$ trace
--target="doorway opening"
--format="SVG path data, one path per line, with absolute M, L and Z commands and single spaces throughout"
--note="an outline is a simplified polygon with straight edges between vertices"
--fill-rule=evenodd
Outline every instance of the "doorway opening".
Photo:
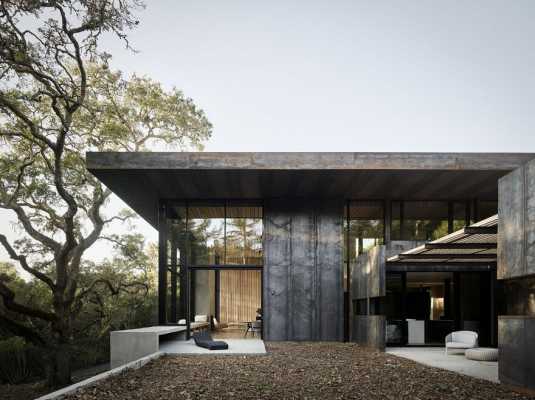
M 191 333 L 199 329 L 211 329 L 214 338 L 221 339 L 236 338 L 234 339 L 253 338 L 258 339 L 262 337 L 262 287 L 263 283 L 261 266 L 251 267 L 190 267 L 189 316 L 189 321 L 179 321 L 186 324 L 188 329 L 187 336 L 190 337 Z

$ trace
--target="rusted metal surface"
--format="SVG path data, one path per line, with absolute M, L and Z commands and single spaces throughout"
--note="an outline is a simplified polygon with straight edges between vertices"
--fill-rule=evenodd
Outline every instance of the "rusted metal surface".
M 294 200 L 273 200 L 265 204 L 265 225 L 264 306 L 265 324 L 264 331 L 266 340 L 343 340 L 342 231 L 343 203 L 338 201 L 330 203 L 311 200 L 306 202 Z

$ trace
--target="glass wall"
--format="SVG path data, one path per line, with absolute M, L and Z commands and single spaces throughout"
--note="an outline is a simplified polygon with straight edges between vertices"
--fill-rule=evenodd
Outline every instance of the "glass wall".
M 478 220 L 482 220 L 490 217 L 498 213 L 498 202 L 496 201 L 478 201 L 477 208 Z
M 350 201 L 347 210 L 346 231 L 346 239 L 348 242 L 348 252 L 347 256 L 351 262 L 361 254 L 368 251 L 375 246 L 384 243 L 384 203 L 381 201 Z
M 466 202 L 451 202 L 452 212 L 452 231 L 456 231 L 465 227 L 470 224 L 470 218 L 469 204 Z
M 167 284 L 166 321 L 184 323 L 188 308 L 191 320 L 199 316 L 217 314 L 219 294 L 215 292 L 220 271 L 208 270 L 202 268 L 223 268 L 237 265 L 255 268 L 263 265 L 263 209 L 261 205 L 250 202 L 210 201 L 212 202 L 170 202 L 165 206 L 166 230 L 160 233 L 165 239 L 165 262 L 167 267 L 166 286 Z M 260 307 L 258 303 L 254 303 L 255 309 Z
M 189 253 L 188 261 L 190 265 L 218 265 L 223 264 L 225 249 L 225 207 L 220 205 L 191 205 L 187 207 L 187 233 Z
M 238 265 L 263 265 L 263 254 L 262 237 L 263 233 L 262 212 L 262 207 L 254 204 L 232 203 L 196 203 L 171 205 L 168 209 L 167 229 L 167 245 L 168 263 L 172 265 L 183 265 L 186 261 L 191 266 Z
M 437 201 L 406 201 L 402 202 L 396 201 L 392 201 L 392 229 L 391 234 L 393 240 L 433 240 L 445 235 L 448 233 L 448 203 Z
M 225 264 L 262 265 L 263 261 L 262 252 L 262 207 L 240 206 L 231 206 L 227 208 L 226 231 L 226 251 Z

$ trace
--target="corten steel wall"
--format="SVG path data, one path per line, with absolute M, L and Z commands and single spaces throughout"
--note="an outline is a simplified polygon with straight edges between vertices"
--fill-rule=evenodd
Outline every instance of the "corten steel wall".
M 351 300 L 364 300 L 368 302 L 370 298 L 375 298 L 385 296 L 386 292 L 385 278 L 386 246 L 380 245 L 373 248 L 366 253 L 359 255 L 355 263 L 351 263 Z M 385 346 L 385 337 L 386 321 L 384 316 L 378 315 L 355 315 L 351 311 L 351 329 L 350 340 L 365 346 L 375 348 L 379 350 L 384 350 Z
M 351 300 L 364 300 L 369 303 L 370 299 L 386 296 L 386 259 L 405 250 L 418 246 L 422 242 L 412 241 L 394 241 L 384 245 L 376 246 L 366 253 L 359 255 L 356 261 L 351 263 Z M 355 315 L 353 307 L 351 305 L 350 320 L 350 340 L 365 346 L 375 348 L 379 350 L 384 350 L 386 343 L 386 318 L 382 315 Z
M 374 247 L 367 252 L 359 255 L 355 263 L 351 263 L 351 272 L 352 282 L 351 286 L 352 292 L 352 298 L 357 300 L 385 296 L 386 294 L 385 278 L 387 253 L 385 244 Z
M 504 279 L 506 284 L 512 286 L 524 286 L 535 273 L 535 160 L 505 176 L 499 182 L 499 214 L 498 237 L 498 279 Z M 514 296 L 506 295 L 507 310 L 514 315 L 500 316 L 498 323 L 498 341 L 500 350 L 499 377 L 501 382 L 535 389 L 535 320 L 535 303 L 532 297 L 533 292 L 528 288 L 524 292 L 524 296 L 518 294 Z
M 264 233 L 265 237 L 264 248 L 265 255 L 264 270 L 264 335 L 267 340 L 314 340 L 337 341 L 343 340 L 343 322 L 344 318 L 343 295 L 343 234 L 342 230 L 343 212 L 343 202 L 335 200 L 282 199 L 265 201 L 264 210 Z
M 351 341 L 358 343 L 361 345 L 376 349 L 381 351 L 385 351 L 386 323 L 386 317 L 382 315 L 355 315 L 352 319 L 353 321 Z

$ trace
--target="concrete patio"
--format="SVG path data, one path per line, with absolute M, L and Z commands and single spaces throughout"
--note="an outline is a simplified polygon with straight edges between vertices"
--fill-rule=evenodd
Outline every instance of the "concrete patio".
M 205 354 L 216 355 L 225 354 L 223 355 L 256 354 L 266 354 L 266 349 L 263 341 L 258 339 L 225 339 L 225 341 L 228 345 L 229 348 L 225 350 L 210 350 L 196 346 L 193 340 L 184 341 L 180 340 L 165 341 L 160 344 L 160 351 L 169 354 L 179 354 L 183 355 L 187 354 L 196 355 Z
M 498 374 L 498 362 L 476 361 L 467 359 L 462 351 L 452 352 L 445 356 L 444 347 L 392 347 L 387 349 L 386 353 L 412 360 L 422 364 L 443 369 L 492 382 L 499 383 Z

